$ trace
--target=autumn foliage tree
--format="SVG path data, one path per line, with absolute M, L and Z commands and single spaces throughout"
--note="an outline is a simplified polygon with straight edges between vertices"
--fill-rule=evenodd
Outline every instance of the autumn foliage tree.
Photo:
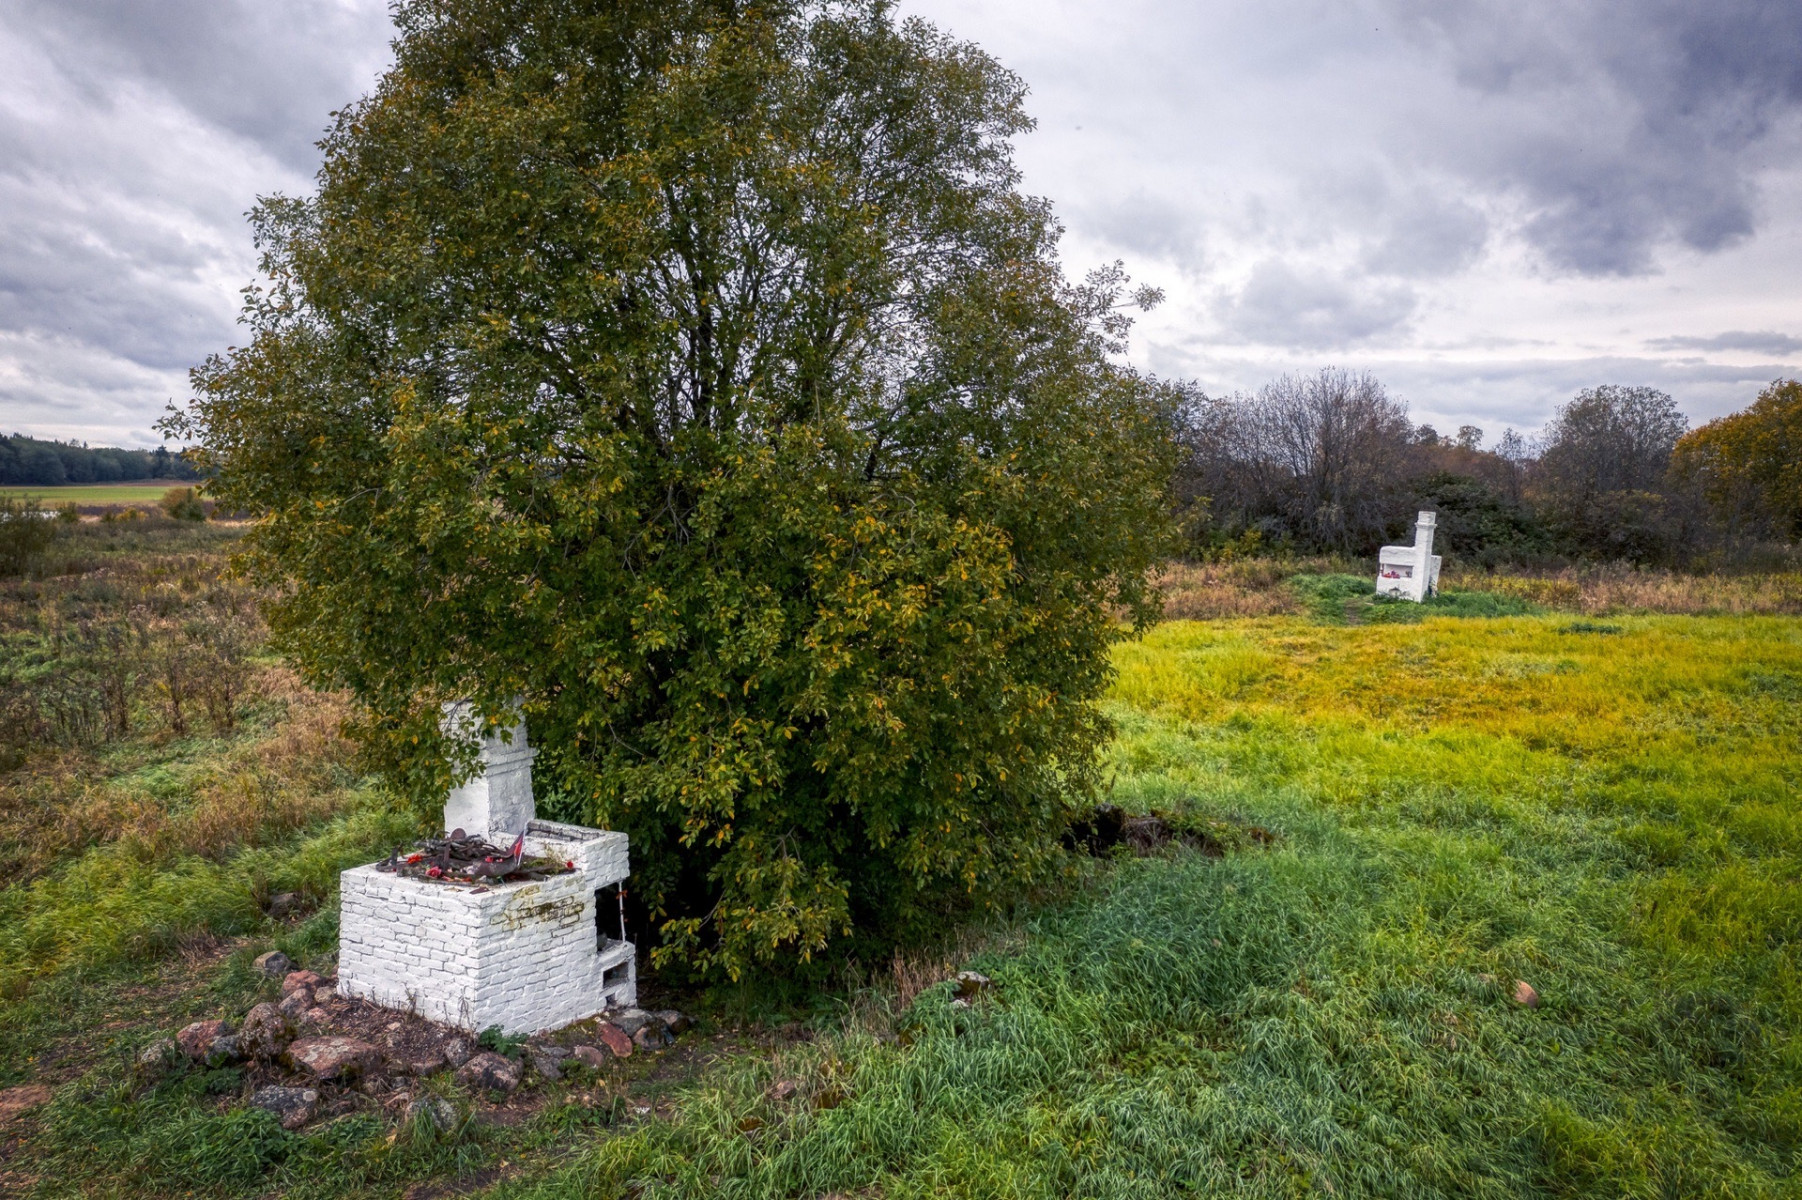
M 1747 409 L 1710 422 L 1686 435 L 1675 447 L 1673 470 L 1699 487 L 1732 539 L 1743 536 L 1774 536 L 1788 540 L 1802 540 L 1802 382 L 1781 379 L 1769 385 Z
M 269 199 L 253 216 L 269 282 L 247 305 L 248 342 L 198 369 L 195 400 L 169 427 L 203 444 L 222 506 L 265 514 L 248 537 L 248 567 L 279 594 L 270 615 L 277 638 L 313 683 L 353 694 L 371 755 L 430 812 L 460 757 L 437 734 L 438 704 L 467 695 L 493 718 L 523 695 L 549 804 L 632 833 L 636 885 L 657 914 L 662 957 L 730 973 L 809 958 L 844 936 L 901 937 L 959 908 L 1005 897 L 1045 866 L 1068 815 L 1095 794 L 1109 643 L 1154 612 L 1145 577 L 1165 538 L 1169 391 L 1119 365 L 1124 281 L 1116 270 L 1067 284 L 1049 207 L 1019 193 L 1009 140 L 1027 127 L 1021 82 L 981 52 L 916 21 L 897 23 L 885 4 L 408 0 L 397 7 L 396 61 L 373 94 L 336 118 L 313 199 Z

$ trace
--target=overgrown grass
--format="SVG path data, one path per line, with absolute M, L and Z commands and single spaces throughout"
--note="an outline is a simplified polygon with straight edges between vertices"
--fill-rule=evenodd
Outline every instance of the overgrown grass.
M 412 833 L 413 820 L 392 810 L 355 772 L 337 729 L 345 713 L 339 699 L 312 693 L 264 651 L 252 595 L 224 570 L 234 531 L 152 520 L 66 529 L 38 575 L 0 584 L 0 709 L 9 724 L 0 740 L 0 885 L 0 1084 L 32 1077 L 37 1056 L 71 1031 L 63 1018 L 71 1006 L 90 1012 L 87 993 L 132 988 L 163 956 L 250 932 L 280 932 L 264 913 L 271 893 L 296 892 L 306 910 L 335 896 L 338 871 Z
M 1802 811 L 1802 620 L 1772 617 L 1496 615 L 1506 604 L 1452 598 L 1406 609 L 1412 620 L 1328 625 L 1309 615 L 1166 625 L 1119 650 L 1111 772 L 1120 803 L 1275 832 L 1220 859 L 1173 847 L 1165 856 L 1084 863 L 1057 903 L 963 935 L 964 949 L 928 963 L 897 962 L 891 983 L 855 996 L 813 1041 L 720 1068 L 679 1098 L 671 1117 L 612 1127 L 612 1109 L 557 1103 L 521 1131 L 471 1127 L 441 1139 L 362 1115 L 296 1135 L 234 1110 L 205 1074 L 139 1090 L 116 1061 L 61 1092 L 36 1143 L 51 1193 L 397 1196 L 409 1183 L 513 1163 L 491 1194 L 509 1197 L 782 1197 L 1549 1196 L 1795 1196 L 1802 1139 Z M 283 880 L 329 877 L 365 815 L 230 860 Z M 935 980 L 960 965 L 987 972 L 996 986 L 964 1011 Z M 333 927 L 326 912 L 286 937 L 300 956 L 329 947 Z M 255 985 L 235 958 L 216 985 L 234 998 Z M 1538 989 L 1537 1009 L 1512 1000 L 1519 979 Z M 56 996 L 64 971 L 29 998 Z
M 1115 769 L 1123 802 L 1259 823 L 1282 834 L 1276 848 L 1212 860 L 1189 853 L 1112 865 L 1082 900 L 1027 922 L 1022 950 L 974 962 L 998 981 L 994 998 L 955 1012 L 942 988 L 926 992 L 898 1022 L 908 1036 L 892 1044 L 855 1029 L 771 1063 L 747 1064 L 694 1095 L 674 1119 L 599 1142 L 569 1171 L 502 1190 L 508 1196 L 1006 1196 L 1773 1196 L 1794 1194 L 1802 1120 L 1802 1005 L 1793 946 L 1802 929 L 1799 715 L 1786 690 L 1802 679 L 1802 623 L 1767 619 L 1626 618 L 1616 637 L 1571 638 L 1558 618 L 1427 619 L 1336 630 L 1289 620 L 1165 627 L 1121 653 Z M 767 1086 L 777 1076 L 805 1081 L 794 1099 L 777 1104 Z M 1535 1010 L 1510 1000 L 1520 978 L 1544 998 Z

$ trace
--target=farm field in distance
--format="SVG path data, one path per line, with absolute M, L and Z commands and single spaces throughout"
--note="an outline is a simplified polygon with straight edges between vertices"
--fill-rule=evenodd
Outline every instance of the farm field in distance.
M 155 504 L 171 487 L 198 487 L 197 481 L 162 480 L 107 484 L 67 485 L 52 487 L 0 487 L 0 497 L 12 499 L 34 499 L 47 508 L 73 502 L 79 505 L 138 504 Z
M 278 945 L 304 965 L 328 966 L 337 933 L 330 890 L 336 871 L 407 831 L 336 739 L 337 702 L 301 689 L 251 629 L 232 645 L 206 634 L 209 621 L 247 622 L 249 596 L 219 574 L 230 533 L 151 520 L 145 529 L 80 526 L 62 576 L 0 583 L 0 652 L 9 702 L 77 673 L 84 643 L 133 611 L 146 623 L 143 684 L 126 733 L 1 763 L 0 1190 L 26 1195 L 399 1196 L 421 1184 L 470 1195 L 643 1197 L 1736 1196 L 1795 1196 L 1802 1135 L 1802 629 L 1791 575 L 1729 590 L 1740 613 L 1691 615 L 1612 609 L 1582 588 L 1492 581 L 1494 591 L 1401 624 L 1318 581 L 1297 589 L 1276 566 L 1242 590 L 1268 593 L 1267 614 L 1167 623 L 1115 652 L 1113 799 L 1131 813 L 1159 812 L 1182 837 L 1146 853 L 1074 858 L 1070 879 L 1012 913 L 947 933 L 945 946 L 885 964 L 807 1013 L 722 995 L 701 1000 L 695 1043 L 723 1047 L 717 1061 L 669 1082 L 635 1072 L 543 1087 L 507 1122 L 435 1080 L 473 1118 L 448 1135 L 395 1122 L 379 1105 L 294 1134 L 243 1108 L 228 1074 L 195 1071 L 147 1085 L 130 1068 L 134 1049 L 194 1018 L 238 1013 L 261 992 L 248 958 Z M 178 737 L 153 674 L 181 646 L 242 671 L 236 719 L 211 719 L 197 696 Z M 995 980 L 970 1010 L 953 1010 L 944 976 L 970 966 Z M 1646 578 L 1631 595 L 1689 605 L 1704 588 Z M 270 890 L 307 894 L 308 910 L 280 922 L 262 914 Z

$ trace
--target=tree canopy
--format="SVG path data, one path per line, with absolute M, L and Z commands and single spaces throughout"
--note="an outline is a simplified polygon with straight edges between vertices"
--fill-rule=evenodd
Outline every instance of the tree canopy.
M 1748 409 L 1714 420 L 1685 436 L 1676 446 L 1674 466 L 1680 474 L 1696 483 L 1731 532 L 1768 532 L 1789 539 L 1802 539 L 1802 382 L 1780 379 L 1765 389 Z
M 277 590 L 271 626 L 312 683 L 352 693 L 372 758 L 430 812 L 462 757 L 436 731 L 439 702 L 469 696 L 494 720 L 523 695 L 547 806 L 631 832 L 636 883 L 661 927 L 661 955 L 728 972 L 810 957 L 844 935 L 902 936 L 961 906 L 1000 899 L 1044 867 L 1070 812 L 1094 794 L 1110 642 L 1155 611 L 1145 576 L 1165 542 L 1172 390 L 1119 365 L 1124 279 L 1116 269 L 1067 283 L 1049 206 L 1019 192 L 1010 139 L 1028 127 L 1021 82 L 986 55 L 880 3 L 739 5 L 729 1 L 408 0 L 398 5 L 395 66 L 331 128 L 314 198 L 266 200 L 252 216 L 269 284 L 248 294 L 249 341 L 196 370 L 194 402 L 168 426 L 203 443 L 222 505 L 264 514 L 248 537 L 247 566 Z

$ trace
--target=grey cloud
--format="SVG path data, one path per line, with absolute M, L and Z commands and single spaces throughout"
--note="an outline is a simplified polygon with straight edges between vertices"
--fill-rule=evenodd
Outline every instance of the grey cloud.
M 0 181 L 0 196 L 10 216 L 0 242 L 0 329 L 74 339 L 149 368 L 186 368 L 214 347 L 232 310 L 231 297 L 212 294 L 203 279 L 217 252 L 191 240 L 190 231 L 142 212 L 123 211 L 98 196 L 80 211 L 11 181 Z
M 1215 311 L 1223 327 L 1242 341 L 1294 348 L 1325 348 L 1355 345 L 1398 330 L 1413 315 L 1418 299 L 1406 288 L 1391 286 L 1358 286 L 1323 271 L 1303 272 L 1277 260 L 1259 264 L 1239 292 L 1221 297 Z
M 3 0 L 0 17 L 13 31 L 30 31 L 68 77 L 86 86 L 98 106 L 114 102 L 121 81 L 138 80 L 164 91 L 203 120 L 248 139 L 293 168 L 309 169 L 318 156 L 313 146 L 327 125 L 329 114 L 367 89 L 381 60 L 388 14 L 380 2 L 341 3 L 334 0 L 57 0 Z
M 1645 345 L 1654 350 L 1741 351 L 1772 355 L 1787 354 L 1802 351 L 1802 338 L 1773 331 L 1728 331 L 1712 336 L 1672 336 L 1649 340 Z
M 1454 274 L 1471 265 L 1481 253 L 1489 237 L 1489 220 L 1480 210 L 1463 199 L 1420 194 L 1395 205 L 1387 214 L 1389 226 L 1382 238 L 1368 249 L 1363 262 L 1372 271 L 1412 278 L 1439 278 Z
M 1207 263 L 1197 215 L 1194 209 L 1139 189 L 1115 204 L 1090 208 L 1083 212 L 1085 232 L 1122 250 L 1170 261 L 1186 272 L 1200 272 Z
M 1449 60 L 1460 82 L 1486 103 L 1459 120 L 1492 121 L 1486 132 L 1452 153 L 1481 185 L 1514 191 L 1528 210 L 1522 231 L 1554 267 L 1591 275 L 1633 275 L 1653 270 L 1657 246 L 1673 240 L 1705 253 L 1722 249 L 1753 234 L 1757 215 L 1755 174 L 1767 163 L 1779 135 L 1802 115 L 1802 5 L 1755 0 L 1662 0 L 1628 5 L 1601 0 L 1497 0 L 1449 5 L 1430 0 L 1389 0 L 1386 7 L 1419 42 Z

